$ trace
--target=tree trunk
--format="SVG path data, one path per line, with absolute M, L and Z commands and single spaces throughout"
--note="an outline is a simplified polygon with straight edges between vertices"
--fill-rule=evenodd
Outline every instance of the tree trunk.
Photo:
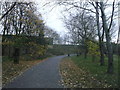
M 118 35 L 117 42 L 117 54 L 119 58 L 120 54 L 119 50 L 120 52 L 119 48 L 120 50 L 119 46 L 120 48 L 119 42 L 120 44 L 120 25 L 119 27 Z
M 105 15 L 103 5 L 104 7 L 103 2 L 100 2 L 100 8 L 102 16 L 101 15 L 103 24 L 103 29 L 105 30 L 106 40 L 106 44 L 108 52 L 108 66 L 107 73 L 113 73 L 113 53 L 112 46 L 110 40 L 111 42 L 110 32 L 109 34 L 108 26 L 106 20 L 106 16 Z
M 19 64 L 19 50 L 20 52 L 19 48 L 15 48 L 14 55 L 14 64 Z
M 100 34 L 100 30 L 99 23 L 100 25 L 99 20 L 99 13 L 98 9 L 99 11 L 98 6 L 98 2 L 96 2 L 96 9 L 95 7 L 96 11 L 96 16 L 97 28 L 98 32 L 99 42 L 100 54 L 100 65 L 103 66 L 104 64 L 104 57 L 103 44 L 102 39 Z
M 6 55 L 5 54 L 5 45 L 3 44 L 4 42 L 5 36 L 3 34 L 2 39 L 2 56 Z
M 8 57 L 10 57 L 10 52 L 11 54 L 10 50 L 11 52 L 10 47 L 10 41 L 9 39 L 8 50 Z
M 5 54 L 4 52 L 5 52 L 4 48 L 5 50 L 5 46 L 3 44 L 2 46 L 2 56 L 6 55 Z M 3 42 L 2 41 L 2 43 L 3 43 Z
M 100 66 L 103 66 L 104 64 L 104 52 L 103 47 L 103 43 L 101 43 L 100 46 Z
M 6 23 L 7 20 L 4 20 L 4 24 L 3 35 L 4 36 L 7 28 Z

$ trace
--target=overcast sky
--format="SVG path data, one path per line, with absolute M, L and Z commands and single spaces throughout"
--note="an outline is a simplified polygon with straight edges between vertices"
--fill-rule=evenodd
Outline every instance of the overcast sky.
M 46 1 L 48 0 L 36 0 L 38 11 L 41 13 L 44 20 L 47 26 L 51 27 L 52 29 L 58 32 L 61 36 L 65 35 L 66 31 L 67 32 L 64 26 L 64 24 L 62 20 L 60 19 L 61 17 L 61 11 L 64 9 L 60 7 L 56 5 L 57 6 L 53 6 L 55 5 L 53 0 L 51 0 L 52 3 L 49 5 L 49 4 L 43 7 L 44 4 L 49 2 L 50 0 Z

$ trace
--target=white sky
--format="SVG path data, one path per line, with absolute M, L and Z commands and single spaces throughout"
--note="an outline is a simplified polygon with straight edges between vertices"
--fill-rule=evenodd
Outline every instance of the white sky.
M 47 5 L 43 7 L 43 5 L 47 2 L 51 0 L 45 1 L 47 0 L 36 0 L 38 11 L 39 12 L 41 13 L 44 20 L 47 26 L 48 26 L 59 33 L 61 36 L 65 35 L 66 31 L 67 32 L 64 26 L 64 24 L 60 18 L 61 18 L 61 14 L 62 8 L 58 6 L 56 6 L 54 7 L 53 4 L 55 2 L 51 3 L 50 7 L 49 5 Z M 54 8 L 52 9 L 53 6 Z

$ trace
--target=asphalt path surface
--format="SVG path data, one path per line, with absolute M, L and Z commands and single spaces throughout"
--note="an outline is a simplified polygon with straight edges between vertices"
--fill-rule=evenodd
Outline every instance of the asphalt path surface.
M 57 56 L 49 58 L 46 60 L 34 66 L 26 71 L 21 75 L 16 78 L 11 82 L 8 84 L 3 87 L 5 88 L 64 88 L 60 82 L 61 78 L 61 76 L 59 72 L 59 64 L 62 58 L 66 57 L 66 55 L 62 56 Z

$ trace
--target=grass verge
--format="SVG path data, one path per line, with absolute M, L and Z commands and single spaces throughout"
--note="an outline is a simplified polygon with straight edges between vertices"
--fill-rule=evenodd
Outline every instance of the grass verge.
M 86 58 L 85 60 L 83 56 L 76 57 L 78 56 L 71 56 L 73 57 L 68 57 L 63 59 L 60 65 L 60 71 L 63 79 L 62 83 L 63 82 L 65 86 L 72 88 L 117 88 L 118 86 L 118 61 L 116 56 L 114 56 L 114 70 L 115 68 L 114 74 L 108 74 L 106 73 L 107 67 L 107 58 L 105 58 L 105 64 L 104 66 L 100 66 L 99 63 L 99 58 L 96 58 L 95 62 L 92 62 L 92 57 L 88 56 L 87 60 Z

